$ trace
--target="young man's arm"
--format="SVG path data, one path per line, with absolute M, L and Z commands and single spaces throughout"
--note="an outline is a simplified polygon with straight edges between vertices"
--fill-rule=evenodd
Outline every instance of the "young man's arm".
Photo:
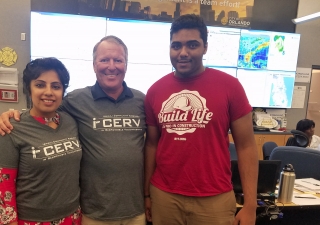
M 234 225 L 238 225 L 239 223 L 242 225 L 254 225 L 256 220 L 257 194 L 258 165 L 258 152 L 256 143 L 254 137 L 252 122 L 252 114 L 250 113 L 236 120 L 231 123 L 231 130 L 235 145 L 237 153 L 238 159 L 238 163 L 242 186 L 244 194 L 244 203 L 243 207 L 236 216 L 234 223 Z
M 147 220 L 147 221 L 151 222 L 152 221 L 151 208 L 151 201 L 149 189 L 150 185 L 150 180 L 153 174 L 156 167 L 156 153 L 158 142 L 160 137 L 160 133 L 157 126 L 148 126 L 147 128 L 147 132 L 145 148 L 145 189 L 144 193 L 145 197 L 145 212 Z

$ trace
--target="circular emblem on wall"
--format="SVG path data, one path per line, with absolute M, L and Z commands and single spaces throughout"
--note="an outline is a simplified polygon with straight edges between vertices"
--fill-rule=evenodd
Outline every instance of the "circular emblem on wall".
M 223 17 L 221 20 L 221 24 L 224 25 L 226 25 L 228 22 L 228 18 L 227 17 Z
M 10 66 L 15 64 L 17 60 L 17 54 L 12 48 L 8 47 L 5 47 L 0 50 L 0 61 L 3 65 Z

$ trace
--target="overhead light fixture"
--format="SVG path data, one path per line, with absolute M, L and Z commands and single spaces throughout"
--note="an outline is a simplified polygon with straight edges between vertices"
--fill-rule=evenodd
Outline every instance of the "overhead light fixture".
M 316 19 L 320 17 L 320 12 L 316 12 L 318 13 L 314 13 L 309 15 L 294 19 L 292 19 L 293 23 L 297 24 L 308 21 Z

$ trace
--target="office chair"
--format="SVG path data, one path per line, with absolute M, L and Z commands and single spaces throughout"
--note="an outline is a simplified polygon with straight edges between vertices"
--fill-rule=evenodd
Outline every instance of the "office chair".
M 275 148 L 272 152 L 270 156 L 269 160 L 281 160 L 281 170 L 287 164 L 292 164 L 296 175 L 296 179 L 305 178 L 314 178 L 320 180 L 320 151 L 318 150 L 300 147 L 292 146 L 281 146 Z
M 234 143 L 229 143 L 229 148 L 230 156 L 231 160 L 237 160 L 237 154 L 236 150 L 235 145 Z
M 263 158 L 264 160 L 268 160 L 270 156 L 270 155 L 274 148 L 278 147 L 278 146 L 275 142 L 269 141 L 271 142 L 265 142 L 262 147 L 263 153 Z
M 304 148 L 308 146 L 309 142 L 309 139 L 307 135 L 303 132 L 296 130 L 292 130 L 290 131 L 293 135 L 293 137 L 291 137 L 287 140 L 286 145 L 287 146 L 291 146 L 304 147 Z

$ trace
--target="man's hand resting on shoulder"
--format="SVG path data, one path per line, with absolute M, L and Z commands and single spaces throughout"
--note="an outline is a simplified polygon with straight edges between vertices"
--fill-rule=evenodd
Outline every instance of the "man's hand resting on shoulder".
M 13 127 L 10 122 L 10 118 L 14 118 L 16 121 L 20 121 L 20 112 L 17 110 L 8 110 L 10 111 L 3 112 L 0 117 L 0 135 L 4 136 L 6 133 L 9 134 L 13 128 Z

